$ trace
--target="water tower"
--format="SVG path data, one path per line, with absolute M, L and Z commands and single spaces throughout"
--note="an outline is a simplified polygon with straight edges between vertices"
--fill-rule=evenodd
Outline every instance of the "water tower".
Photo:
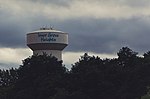
M 51 28 L 41 28 L 41 29 L 36 31 L 30 32 L 27 34 L 27 46 L 33 51 L 33 55 L 37 54 L 39 55 L 43 55 L 41 54 L 45 53 L 49 55 L 55 56 L 55 57 L 59 59 L 57 60 L 62 60 L 62 51 L 68 44 L 68 34 L 61 31 L 55 30 Z

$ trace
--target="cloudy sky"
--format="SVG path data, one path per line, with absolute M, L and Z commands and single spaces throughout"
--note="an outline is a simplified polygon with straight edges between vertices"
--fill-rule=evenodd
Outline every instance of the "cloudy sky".
M 0 0 L 0 68 L 4 68 L 16 67 L 22 64 L 21 61 L 27 57 L 32 55 L 32 51 L 27 48 L 26 43 L 26 36 L 27 32 L 30 32 L 38 29 L 44 26 L 52 26 L 56 29 L 69 33 L 69 46 L 65 50 L 63 54 L 64 63 L 69 67 L 72 64 L 78 60 L 81 55 L 86 52 L 90 53 L 92 55 L 97 55 L 103 58 L 108 57 L 115 57 L 115 53 L 117 53 L 121 47 L 125 46 L 129 47 L 135 51 L 142 53 L 146 52 L 150 50 L 150 10 L 150 0 Z

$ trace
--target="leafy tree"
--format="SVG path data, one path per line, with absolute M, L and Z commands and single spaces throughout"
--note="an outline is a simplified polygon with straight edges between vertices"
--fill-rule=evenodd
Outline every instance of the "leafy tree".
M 147 87 L 149 82 L 148 71 L 150 71 L 149 66 L 144 63 L 144 59 L 141 57 L 137 56 L 138 53 L 133 51 L 127 47 L 123 47 L 118 53 L 118 58 L 114 59 L 109 59 L 101 60 L 100 58 L 96 57 L 91 57 L 86 54 L 74 65 L 73 66 L 71 70 L 71 74 L 70 74 L 72 78 L 71 81 L 73 81 L 69 84 L 72 84 L 70 89 L 72 89 L 72 92 L 79 91 L 92 99 L 100 99 L 98 98 L 105 99 L 140 99 L 147 91 Z M 146 71 L 146 73 L 143 72 Z
M 7 70 L 0 70 L 0 99 L 7 99 L 8 95 L 8 94 L 14 86 L 14 85 L 16 82 L 18 78 L 17 69 L 12 69 L 14 68 Z
M 45 54 L 43 55 L 34 55 L 23 60 L 23 64 L 18 69 L 0 70 L 0 99 L 140 99 L 143 95 L 142 99 L 146 99 L 150 96 L 143 96 L 147 93 L 150 86 L 150 52 L 144 53 L 143 57 L 139 57 L 137 52 L 132 51 L 129 47 L 124 47 L 117 52 L 118 58 L 110 59 L 103 59 L 94 56 L 90 56 L 86 53 L 73 65 L 70 71 L 69 71 L 62 65 L 62 61 L 58 61 L 55 57 L 49 56 Z
M 62 65 L 62 61 L 58 61 L 55 57 L 48 56 L 45 54 L 43 55 L 35 55 L 24 60 L 23 59 L 23 64 L 18 70 L 18 79 L 13 90 L 11 94 L 13 95 L 12 98 L 13 99 L 48 99 L 48 97 L 56 95 L 57 90 L 55 89 L 63 87 L 65 84 L 64 80 L 62 79 L 65 77 L 67 69 Z
M 73 92 L 76 91 L 80 91 L 80 93 L 84 93 L 89 99 L 96 99 L 100 98 L 103 99 L 105 97 L 109 98 L 107 94 L 110 94 L 114 92 L 109 89 L 113 89 L 109 87 L 112 87 L 112 82 L 109 82 L 108 79 L 109 76 L 107 71 L 109 71 L 110 70 L 108 66 L 104 65 L 103 60 L 102 60 L 98 57 L 91 57 L 86 54 L 83 56 L 82 56 L 80 60 L 72 67 L 71 74 L 73 76 L 71 80 L 72 80 L 71 84 L 73 84 L 72 86 Z M 109 90 L 107 90 L 108 88 Z

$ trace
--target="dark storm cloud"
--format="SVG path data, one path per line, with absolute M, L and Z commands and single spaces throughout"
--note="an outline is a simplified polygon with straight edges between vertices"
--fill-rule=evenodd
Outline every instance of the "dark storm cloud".
M 0 24 L 0 46 L 3 47 L 14 47 L 12 48 L 19 47 L 26 47 L 25 44 L 25 34 L 28 32 L 35 30 L 44 25 L 53 25 L 55 29 L 61 30 L 69 33 L 69 46 L 64 50 L 75 52 L 80 51 L 87 52 L 108 53 L 112 53 L 117 52 L 120 48 L 124 46 L 128 46 L 139 51 L 146 51 L 150 49 L 149 39 L 150 35 L 150 27 L 149 29 L 150 24 L 150 22 L 149 24 L 150 18 L 148 17 L 134 17 L 130 19 L 115 20 L 113 19 L 92 19 L 88 18 L 82 19 L 73 19 L 62 21 L 49 21 L 51 20 L 44 18 L 40 18 L 43 16 L 39 16 L 39 17 L 34 18 L 30 24 L 30 29 L 25 26 L 29 24 L 23 24 L 23 23 L 28 20 L 22 20 L 19 25 L 19 23 L 15 23 L 14 21 L 8 22 L 4 22 Z
M 14 47 L 21 46 L 23 43 L 24 39 L 21 37 L 23 37 L 21 33 L 21 28 L 22 30 L 23 26 L 21 26 L 20 22 L 17 21 L 17 19 L 13 19 L 13 17 L 10 11 L 8 10 L 7 10 L 3 5 L 1 9 L 0 7 L 0 46 L 3 47 Z
M 0 46 L 3 47 L 1 46 L 6 47 L 20 47 L 24 46 L 24 41 L 25 41 L 24 37 L 25 35 L 21 32 L 24 32 L 22 28 L 21 30 L 22 27 L 18 26 L 15 24 L 11 24 L 10 26 L 10 24 L 6 26 L 5 27 L 1 25 L 0 26 Z
M 72 1 L 75 1 L 73 0 L 27 0 L 28 2 L 37 3 L 48 4 L 55 5 L 59 6 L 68 7 Z
M 24 44 L 25 40 L 25 28 L 27 28 L 23 26 L 25 25 L 20 24 L 20 21 L 19 23 L 14 21 L 10 22 L 7 22 L 7 20 L 3 20 L 5 21 L 1 22 L 0 27 L 0 46 L 3 47 L 22 47 L 26 44 Z
M 68 24 L 66 29 L 63 30 L 72 29 L 67 31 L 71 32 L 70 33 L 69 37 L 70 36 L 69 40 L 70 42 L 70 46 L 66 49 L 73 51 L 88 51 L 102 53 L 112 53 L 118 51 L 121 47 L 126 46 L 128 46 L 141 52 L 142 51 L 146 51 L 150 49 L 149 38 L 150 33 L 149 35 L 150 30 L 149 25 L 150 25 L 149 20 L 149 18 L 147 19 L 146 20 L 141 17 L 133 17 L 135 18 L 121 20 L 105 19 L 94 20 L 92 19 L 87 20 L 85 19 L 80 20 L 68 21 L 64 24 Z

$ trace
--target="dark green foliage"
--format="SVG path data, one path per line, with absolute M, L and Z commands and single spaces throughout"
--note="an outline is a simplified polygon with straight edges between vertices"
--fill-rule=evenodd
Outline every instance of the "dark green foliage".
M 132 50 L 127 47 L 123 47 L 118 53 L 118 58 L 114 59 L 109 59 L 101 60 L 100 58 L 96 57 L 91 57 L 86 54 L 72 67 L 71 72 L 72 77 L 71 82 L 72 80 L 70 87 L 71 85 L 72 92 L 79 90 L 91 99 L 140 99 L 148 90 L 147 86 L 148 87 L 150 83 L 150 59 L 139 57 L 137 56 L 137 52 L 132 51 Z
M 8 97 L 9 93 L 14 86 L 14 85 L 18 79 L 17 69 L 13 69 L 13 68 L 9 70 L 0 70 L 0 99 L 10 99 Z
M 18 77 L 17 81 L 13 84 L 13 87 L 7 96 L 9 96 L 10 97 L 6 99 L 48 99 L 48 97 L 54 96 L 57 92 L 56 88 L 63 88 L 63 87 L 65 84 L 63 77 L 64 79 L 68 70 L 62 65 L 62 61 L 56 61 L 58 60 L 54 57 L 48 56 L 45 54 L 43 55 L 36 56 L 38 55 L 36 55 L 23 60 L 23 65 L 15 72 L 19 75 L 16 77 Z M 7 78 L 8 71 L 6 69 L 5 75 L 7 76 L 3 78 Z M 8 83 L 7 86 L 9 86 Z M 9 81 L 9 78 L 8 79 Z
M 70 71 L 69 71 L 62 65 L 62 61 L 58 61 L 55 57 L 47 56 L 46 54 L 42 55 L 35 55 L 24 60 L 22 65 L 17 69 L 4 70 L 0 70 L 0 99 L 139 99 L 148 92 L 150 84 L 150 52 L 145 53 L 142 57 L 137 56 L 138 53 L 133 51 L 127 47 L 123 47 L 118 53 L 118 58 L 110 59 L 103 59 L 94 56 L 90 56 L 86 53 L 73 65 Z M 148 95 L 142 98 L 147 99 Z

